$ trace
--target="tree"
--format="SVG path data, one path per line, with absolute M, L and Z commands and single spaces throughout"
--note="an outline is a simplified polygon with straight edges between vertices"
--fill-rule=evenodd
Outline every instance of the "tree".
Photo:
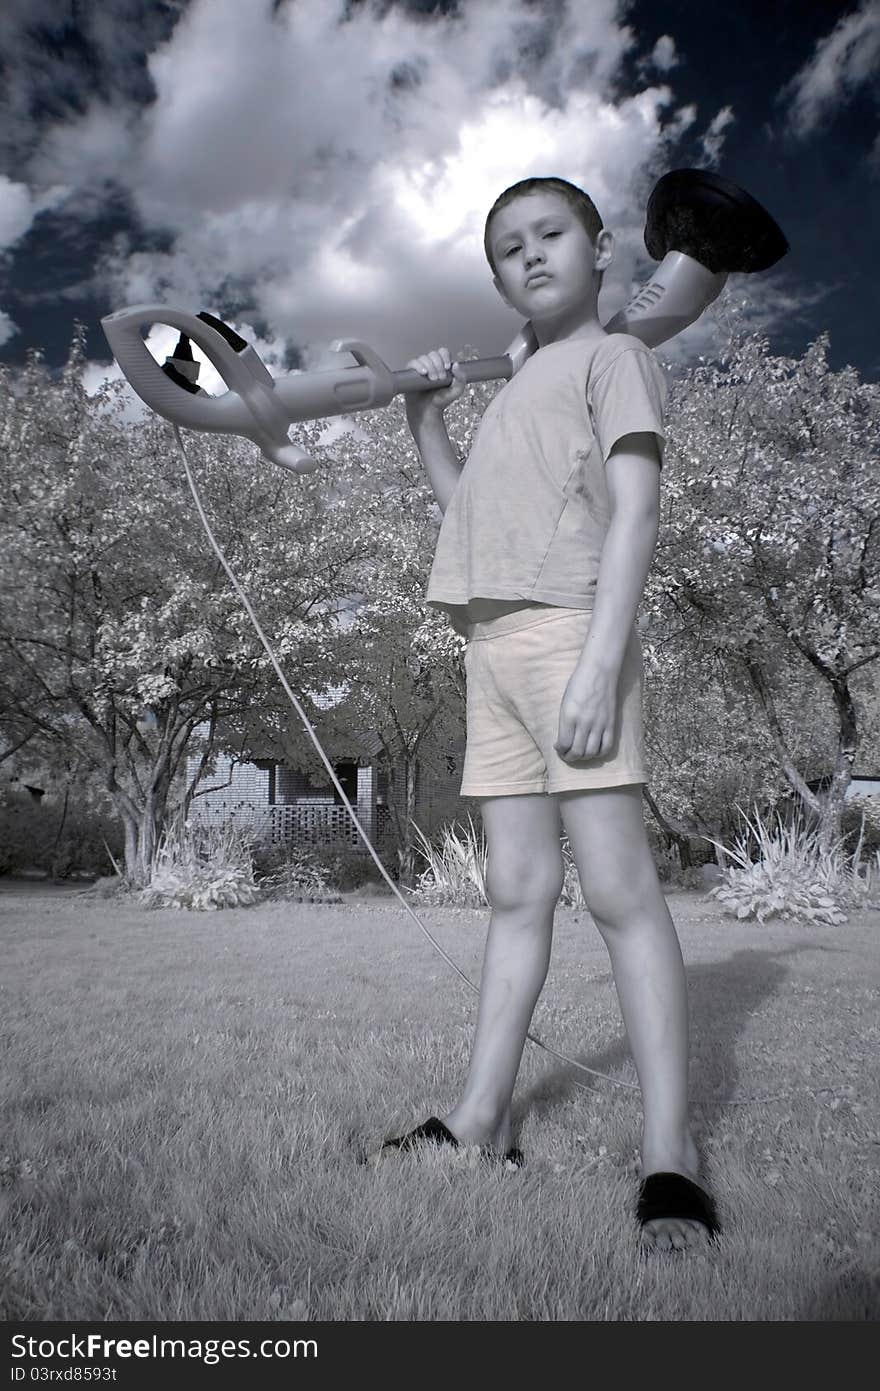
M 714 824 L 736 793 L 772 786 L 781 773 L 834 834 L 860 734 L 853 685 L 878 657 L 878 387 L 861 383 L 853 369 L 828 372 L 825 335 L 798 361 L 770 357 L 765 339 L 739 336 L 718 367 L 694 368 L 671 389 L 661 533 L 643 607 L 648 686 L 657 707 L 647 733 L 658 778 L 648 791 L 667 826 L 678 833 Z M 196 519 L 171 428 L 156 416 L 132 427 L 120 420 L 123 386 L 109 385 L 90 399 L 80 385 L 85 339 L 77 327 L 66 367 L 56 381 L 33 354 L 23 372 L 0 371 L 1 478 L 9 505 L 0 525 L 0 741 L 48 756 L 60 752 L 99 772 L 126 829 L 126 874 L 142 883 L 196 727 L 207 728 L 201 767 L 220 749 L 245 757 L 273 737 L 288 761 L 313 766 L 317 758 Z M 328 467 L 308 477 L 283 474 L 237 437 L 186 434 L 186 448 L 222 544 L 259 615 L 301 703 L 339 748 L 357 728 L 379 730 L 385 759 L 402 770 L 401 872 L 412 874 L 410 824 L 421 770 L 454 741 L 464 725 L 463 643 L 443 616 L 422 603 L 441 519 L 397 401 L 356 418 L 362 437 L 344 436 L 322 452 L 320 420 L 298 427 L 298 436 Z M 490 382 L 467 393 L 447 414 L 451 435 L 464 459 L 486 403 L 500 387 Z M 819 800 L 800 769 L 825 758 L 835 767 L 831 793 Z M 344 705 L 319 713 L 310 695 L 343 683 L 349 692 Z M 195 778 L 180 796 L 184 808 L 195 791 Z
M 647 642 L 659 670 L 684 672 L 694 698 L 702 700 L 709 653 L 722 664 L 727 676 L 727 711 L 741 710 L 740 720 L 724 721 L 723 736 L 736 729 L 731 758 L 753 763 L 745 733 L 750 727 L 803 804 L 819 819 L 824 846 L 839 834 L 841 810 L 860 739 L 851 679 L 880 658 L 880 474 L 877 451 L 880 387 L 861 382 L 851 366 L 833 374 L 827 367 L 828 334 L 820 335 L 800 361 L 769 355 L 766 338 L 735 332 L 721 367 L 701 366 L 688 372 L 670 389 L 662 523 L 655 560 L 646 588 Z M 805 749 L 799 735 L 805 697 L 814 710 L 830 699 L 833 722 L 825 746 L 833 775 L 827 796 L 817 797 L 798 768 Z M 798 692 L 788 723 L 780 712 L 791 691 Z
M 86 335 L 76 326 L 67 364 L 56 381 L 33 353 L 22 373 L 0 372 L 3 492 L 9 504 L 0 524 L 0 577 L 5 598 L 0 624 L 0 740 L 6 747 L 30 743 L 40 757 L 76 756 L 99 774 L 124 825 L 126 875 L 135 884 L 147 880 L 157 836 L 169 812 L 168 797 L 196 725 L 207 724 L 206 762 L 218 740 L 274 690 L 275 677 L 233 590 L 197 525 L 171 428 L 155 416 L 135 427 L 120 421 L 123 386 L 111 383 L 90 399 L 81 385 Z M 339 575 L 364 547 L 359 537 L 341 532 L 339 515 L 324 505 L 321 475 L 293 477 L 255 459 L 255 447 L 234 437 L 188 436 L 186 447 L 233 565 L 272 630 L 305 704 L 328 683 L 334 596 L 345 583 Z

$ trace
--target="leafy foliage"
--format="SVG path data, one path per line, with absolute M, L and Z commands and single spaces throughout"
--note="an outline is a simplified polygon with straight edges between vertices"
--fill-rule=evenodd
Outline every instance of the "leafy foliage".
M 255 873 L 261 896 L 272 900 L 323 901 L 338 899 L 338 895 L 331 890 L 326 869 L 320 862 L 318 855 L 310 849 L 302 847 L 293 850 L 286 845 L 269 846 L 265 845 L 254 846 Z
M 880 389 L 850 368 L 829 372 L 825 334 L 798 360 L 772 356 L 765 339 L 734 327 L 722 360 L 680 373 L 671 383 L 661 531 L 639 622 L 646 659 L 646 728 L 654 804 L 669 826 L 686 836 L 733 833 L 732 808 L 738 800 L 771 804 L 789 787 L 823 822 L 826 847 L 839 827 L 846 784 L 857 756 L 871 764 L 880 757 L 880 700 L 870 667 L 880 656 L 880 467 Z M 217 749 L 318 771 L 317 755 L 278 686 L 269 662 L 197 526 L 170 430 L 156 417 L 134 427 L 123 422 L 124 387 L 110 383 L 91 399 L 82 388 L 85 336 L 78 326 L 66 369 L 54 378 L 34 354 L 23 372 L 0 368 L 0 482 L 8 505 L 0 526 L 0 740 L 33 746 L 48 763 L 63 756 L 100 778 L 124 826 L 126 875 L 143 883 L 164 821 L 189 803 L 182 770 L 200 730 L 206 767 Z M 414 816 L 422 774 L 443 767 L 444 754 L 465 732 L 464 642 L 443 616 L 423 603 L 440 518 L 397 399 L 332 442 L 332 468 L 296 478 L 271 469 L 243 439 L 188 435 L 186 446 L 217 531 L 306 709 L 315 714 L 312 694 L 340 685 L 342 701 L 315 720 L 332 759 L 363 753 L 382 760 L 398 779 L 390 803 L 400 846 L 400 877 L 413 883 Z M 472 387 L 447 413 L 451 437 L 464 458 L 496 383 Z M 319 420 L 298 427 L 303 446 L 329 462 Z M 831 769 L 833 794 L 822 803 L 806 782 Z
M 346 892 L 359 888 L 367 882 L 384 882 L 374 861 L 365 847 L 343 836 L 335 836 L 315 846 L 312 853 L 327 875 L 332 886 L 339 892 Z M 396 877 L 395 855 L 386 853 L 379 856 L 392 879 Z
M 875 876 L 869 863 L 866 876 L 862 878 L 857 856 L 849 863 L 843 853 L 843 837 L 829 852 L 823 848 L 817 826 L 807 831 L 800 817 L 789 827 L 777 816 L 778 835 L 771 837 L 757 814 L 754 823 L 742 812 L 760 853 L 756 863 L 751 860 L 747 839 L 739 839 L 735 848 L 723 847 L 739 867 L 728 867 L 724 882 L 709 889 L 709 895 L 715 897 L 740 919 L 756 918 L 762 924 L 767 918 L 804 919 L 836 925 L 846 921 L 847 916 L 840 903 L 857 907 L 880 906 L 880 876 Z
M 156 850 L 149 884 L 140 891 L 139 898 L 147 907 L 199 910 L 246 906 L 255 902 L 260 894 L 254 879 L 250 834 L 244 829 L 229 823 L 219 827 L 183 821 L 179 818 L 164 829 Z
M 77 329 L 67 366 L 56 381 L 34 355 L 21 373 L 0 369 L 0 485 L 8 502 L 0 526 L 0 575 L 5 599 L 0 625 L 0 735 L 12 745 L 27 740 L 48 760 L 69 755 L 102 779 L 126 828 L 126 871 L 134 881 L 144 880 L 164 818 L 186 804 L 180 778 L 189 742 L 199 724 L 229 740 L 247 741 L 255 708 L 271 715 L 278 707 L 274 673 L 226 577 L 194 523 L 192 504 L 169 428 L 155 416 L 134 427 L 122 421 L 124 387 L 108 383 L 91 399 L 83 390 L 84 334 Z M 285 656 L 295 653 L 299 686 L 321 690 L 330 676 L 328 637 L 341 569 L 371 542 L 340 534 L 339 519 L 322 495 L 320 482 L 253 467 L 254 448 L 240 439 L 203 435 L 189 438 L 186 445 L 225 549 Z
M 871 762 L 880 758 L 880 706 L 867 668 L 880 658 L 880 535 L 875 521 L 880 512 L 880 386 L 859 381 L 856 369 L 828 370 L 826 332 L 798 360 L 770 355 L 766 338 L 741 333 L 735 310 L 729 317 L 731 341 L 721 361 L 690 369 L 670 384 L 660 537 L 646 588 L 641 629 L 646 656 L 649 751 L 656 772 L 657 796 L 667 814 L 697 831 L 722 824 L 737 798 L 772 802 L 789 786 L 833 833 L 858 751 Z M 835 775 L 833 795 L 824 806 L 806 782 L 831 770 Z
M 308 901 L 340 901 L 340 895 L 369 883 L 386 884 L 370 854 L 345 836 L 335 836 L 309 846 L 255 845 L 254 854 L 257 877 L 261 892 L 270 898 L 289 898 Z M 394 856 L 386 852 L 380 857 L 388 874 L 394 879 Z
M 67 806 L 57 802 L 48 806 L 35 802 L 29 794 L 4 789 L 0 794 L 0 874 L 14 874 L 29 870 L 39 870 L 57 879 L 67 878 L 75 874 L 107 874 L 112 867 L 108 847 L 112 853 L 121 854 L 119 822 L 89 807 L 80 805 L 72 798 Z
M 480 907 L 489 903 L 486 887 L 487 847 L 484 834 L 481 829 L 479 845 L 472 818 L 468 812 L 469 831 L 460 836 L 456 834 L 456 825 L 440 827 L 440 846 L 435 848 L 418 826 L 413 823 L 420 842 L 418 853 L 428 865 L 418 876 L 412 894 L 414 898 L 426 904 L 454 904 L 461 907 Z

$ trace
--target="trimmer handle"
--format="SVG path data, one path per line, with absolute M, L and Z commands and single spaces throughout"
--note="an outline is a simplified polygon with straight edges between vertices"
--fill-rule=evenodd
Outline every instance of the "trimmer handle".
M 452 376 L 433 382 L 411 368 L 393 373 L 369 346 L 357 340 L 339 340 L 333 347 L 353 354 L 358 365 L 333 371 L 293 373 L 273 379 L 252 346 L 221 321 L 203 313 L 198 317 L 160 305 L 141 305 L 106 316 L 101 322 L 117 361 L 139 397 L 160 415 L 195 429 L 241 434 L 253 440 L 270 460 L 299 473 L 313 471 L 319 464 L 288 439 L 290 423 L 386 406 L 395 394 L 435 389 L 450 384 Z M 666 341 L 694 322 L 721 291 L 730 272 L 754 273 L 774 265 L 788 250 L 787 240 L 769 213 L 739 185 L 702 169 L 673 170 L 658 181 L 649 201 L 645 233 L 646 250 L 661 263 L 638 293 L 604 325 L 606 333 L 628 333 L 652 348 Z M 192 367 L 191 355 L 167 362 L 164 369 L 156 363 L 140 335 L 143 323 L 165 323 L 198 343 L 230 389 L 215 399 L 200 393 L 186 374 Z M 460 362 L 467 381 L 510 379 L 539 347 L 530 323 L 525 323 L 503 356 Z
M 114 356 L 135 391 L 148 406 L 167 419 L 189 428 L 222 433 L 237 433 L 253 440 L 270 460 L 297 473 L 312 472 L 320 464 L 289 440 L 288 428 L 292 423 L 385 406 L 397 393 L 427 390 L 437 386 L 412 368 L 392 373 L 375 351 L 360 340 L 338 340 L 331 345 L 334 351 L 352 353 L 358 365 L 329 371 L 289 374 L 273 379 L 254 348 L 221 321 L 157 305 L 138 305 L 104 317 L 101 322 Z M 171 359 L 163 368 L 156 361 L 142 338 L 142 326 L 159 322 L 177 329 L 201 347 L 230 390 L 217 398 L 201 392 L 177 372 Z M 527 324 L 504 355 L 461 362 L 467 381 L 509 379 L 537 344 Z

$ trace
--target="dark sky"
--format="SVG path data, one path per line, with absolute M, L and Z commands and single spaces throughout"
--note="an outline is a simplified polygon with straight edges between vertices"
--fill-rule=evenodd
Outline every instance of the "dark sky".
M 97 380 L 110 355 L 98 320 L 111 309 L 152 301 L 222 313 L 253 338 L 276 371 L 319 354 L 330 339 L 348 334 L 372 341 L 393 367 L 439 341 L 499 353 L 517 326 L 495 298 L 479 245 L 480 220 L 499 189 L 528 173 L 560 173 L 587 188 L 620 239 L 619 279 L 606 275 L 603 317 L 609 318 L 653 268 L 641 240 L 646 191 L 669 168 L 702 166 L 741 184 L 773 214 L 790 243 L 790 253 L 766 273 L 733 278 L 774 352 L 798 356 L 821 331 L 830 331 L 830 366 L 855 365 L 865 380 L 879 380 L 877 250 L 880 221 L 880 0 L 749 0 L 719 5 L 683 0 L 428 3 L 275 5 L 209 0 L 177 4 L 114 0 L 95 6 L 52 0 L 4 0 L 0 22 L 0 361 L 19 364 L 34 346 L 55 366 L 65 360 L 74 318 L 86 321 Z M 704 324 L 682 334 L 676 349 L 685 361 L 715 343 Z

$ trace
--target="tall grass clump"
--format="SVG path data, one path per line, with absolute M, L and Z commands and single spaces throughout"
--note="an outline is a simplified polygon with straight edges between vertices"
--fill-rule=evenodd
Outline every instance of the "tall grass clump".
M 754 825 L 739 805 L 735 808 L 744 817 L 757 848 L 757 859 L 752 860 L 748 835 L 738 837 L 736 848 L 720 847 L 736 863 L 725 870 L 722 882 L 708 891 L 738 919 L 799 918 L 835 925 L 847 921 L 846 906 L 858 909 L 880 906 L 880 853 L 875 849 L 862 874 L 861 860 L 866 818 L 863 812 L 859 840 L 851 857 L 846 851 L 846 835 L 841 836 L 827 849 L 821 849 L 819 824 L 807 829 L 799 812 L 788 826 L 777 811 L 777 835 L 771 836 L 756 809 Z M 706 836 L 717 847 L 720 843 Z
M 252 834 L 249 829 L 229 822 L 217 826 L 176 818 L 163 830 L 153 857 L 150 882 L 139 894 L 140 901 L 150 908 L 170 908 L 202 911 L 250 905 L 259 898 L 259 890 L 255 882 L 252 849 Z
M 426 863 L 426 868 L 418 875 L 411 897 L 430 905 L 453 905 L 461 907 L 481 907 L 488 904 L 486 885 L 486 871 L 488 848 L 481 828 L 479 843 L 470 813 L 468 812 L 469 832 L 461 826 L 462 836 L 456 834 L 457 823 L 442 826 L 440 832 L 440 846 L 435 848 L 415 822 L 410 821 L 421 843 L 416 849 Z

